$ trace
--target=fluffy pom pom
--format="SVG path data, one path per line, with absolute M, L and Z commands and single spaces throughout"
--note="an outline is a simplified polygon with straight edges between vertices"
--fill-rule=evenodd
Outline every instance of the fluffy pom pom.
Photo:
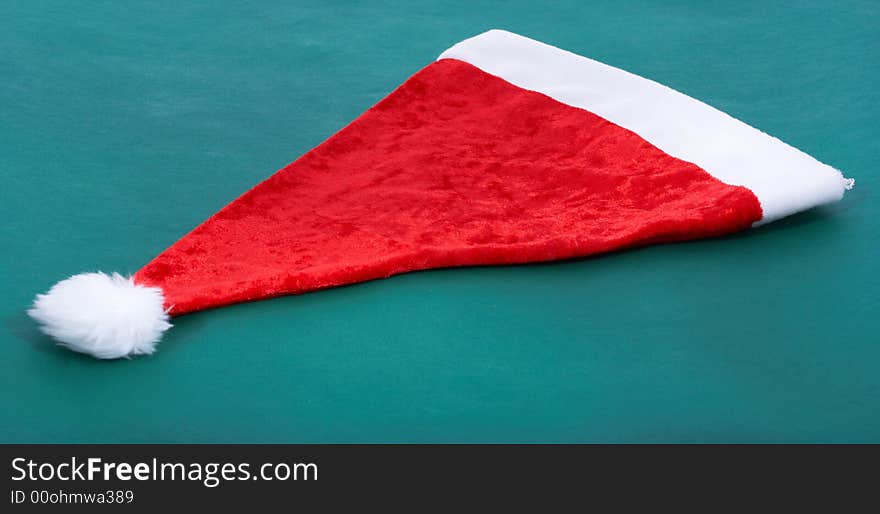
M 27 313 L 41 325 L 41 330 L 69 349 L 103 359 L 112 359 L 152 353 L 163 332 L 171 327 L 168 315 L 163 306 L 164 299 L 160 288 L 137 285 L 132 279 L 115 273 L 111 275 L 99 272 L 79 274 L 57 283 L 45 294 L 37 295 L 33 306 Z

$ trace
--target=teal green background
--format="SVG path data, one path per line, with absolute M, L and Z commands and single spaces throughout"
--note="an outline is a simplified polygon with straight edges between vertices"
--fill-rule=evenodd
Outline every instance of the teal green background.
M 234 2 L 54 2 L 4 1 L 0 7 L 0 239 L 5 247 L 0 255 L 0 442 L 880 442 L 880 345 L 878 313 L 878 138 L 880 134 L 880 5 L 875 2 L 619 2 L 424 2 L 382 3 L 326 2 L 310 7 L 292 3 Z M 338 130 L 453 43 L 491 28 L 508 29 L 658 80 L 732 114 L 844 171 L 858 183 L 842 202 L 736 236 L 646 248 L 582 260 L 538 265 L 427 271 L 295 297 L 245 304 L 179 318 L 153 357 L 110 362 L 93 360 L 55 347 L 23 313 L 34 296 L 67 275 L 92 270 L 132 272 L 227 202 Z

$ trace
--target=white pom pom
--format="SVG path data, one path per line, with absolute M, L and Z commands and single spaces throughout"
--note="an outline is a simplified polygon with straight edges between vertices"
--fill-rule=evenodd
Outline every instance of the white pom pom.
M 79 274 L 57 283 L 45 294 L 37 295 L 33 307 L 27 313 L 41 324 L 41 330 L 71 350 L 88 354 L 101 359 L 112 359 L 152 353 L 163 332 L 171 327 L 168 315 L 163 306 L 164 298 L 160 288 L 137 285 L 131 279 L 115 273 L 111 275 L 99 272 Z

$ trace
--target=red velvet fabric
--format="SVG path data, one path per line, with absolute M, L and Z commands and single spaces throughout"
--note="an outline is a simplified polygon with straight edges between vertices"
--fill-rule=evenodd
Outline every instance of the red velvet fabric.
M 136 274 L 135 282 L 161 287 L 173 315 L 229 304 L 374 279 L 419 269 L 453 266 L 520 263 L 577 257 L 638 245 L 719 235 L 747 228 L 762 215 L 758 199 L 747 189 L 723 184 L 695 165 L 669 156 L 635 134 L 586 111 L 564 105 L 544 95 L 519 88 L 463 62 L 448 59 L 431 64 L 334 136 L 238 198 L 155 258 Z

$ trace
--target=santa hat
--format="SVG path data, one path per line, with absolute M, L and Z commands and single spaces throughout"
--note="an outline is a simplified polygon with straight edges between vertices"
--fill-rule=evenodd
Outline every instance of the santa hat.
M 129 277 L 88 272 L 63 280 L 36 299 L 30 313 L 45 332 L 70 349 L 105 359 L 152 353 L 171 317 L 225 305 L 317 290 L 426 268 L 521 263 L 578 257 L 639 245 L 721 235 L 745 229 L 841 198 L 854 182 L 835 169 L 778 140 L 699 101 L 657 83 L 615 68 L 509 32 L 494 30 L 456 44 L 341 131 L 232 202 Z

